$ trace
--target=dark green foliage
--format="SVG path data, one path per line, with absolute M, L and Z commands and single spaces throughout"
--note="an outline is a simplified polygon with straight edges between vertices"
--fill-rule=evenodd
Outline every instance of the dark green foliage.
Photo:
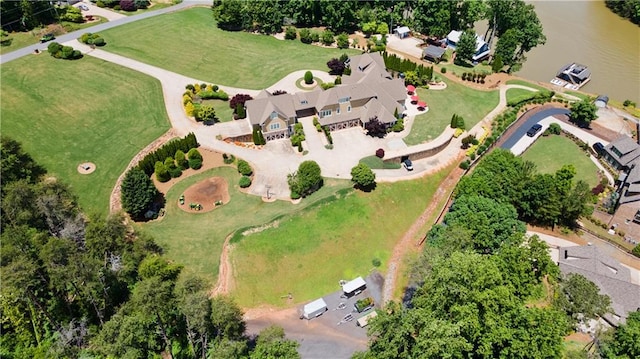
M 298 196 L 304 197 L 314 192 L 322 186 L 323 182 L 319 165 L 313 161 L 304 161 L 299 166 L 296 172 L 288 175 L 288 183 L 293 197 L 295 200 L 294 194 Z
M 294 126 L 294 132 L 291 136 L 290 138 L 292 146 L 294 146 L 301 147 L 301 143 L 305 140 L 305 136 L 303 128 L 302 123 L 296 123 Z
M 306 28 L 302 28 L 299 33 L 300 39 L 301 42 L 307 44 L 311 44 L 313 40 L 311 34 L 312 36 L 311 30 L 310 30 Z
M 344 33 L 342 33 L 337 36 L 336 41 L 338 48 L 343 49 L 345 49 L 349 47 L 349 39 L 348 34 Z
M 476 138 L 472 135 L 465 136 L 467 137 L 462 138 L 462 149 L 466 149 L 469 148 L 470 144 L 472 144 L 474 139 Z M 453 121 L 452 122 L 453 124 Z
M 199 146 L 195 134 L 191 133 L 181 139 L 175 139 L 170 141 L 161 147 L 159 149 L 148 154 L 136 165 L 145 172 L 149 176 L 155 172 L 155 163 L 158 161 L 164 162 L 167 157 L 172 157 L 176 156 L 176 152 L 180 149 L 183 153 Z
M 365 163 L 360 163 L 351 169 L 352 181 L 356 187 L 365 190 L 370 190 L 376 186 L 375 178 L 376 178 L 375 174 Z
M 464 64 L 468 63 L 472 61 L 472 57 L 475 53 L 476 47 L 476 35 L 475 30 L 471 29 L 466 29 L 462 34 L 458 43 L 456 47 L 456 53 L 455 62 L 459 64 Z
M 333 145 L 333 142 L 331 132 L 328 126 L 323 126 L 322 128 L 325 135 L 330 145 Z
M 270 326 L 261 331 L 258 337 L 254 351 L 250 356 L 251 359 L 273 358 L 292 359 L 297 359 L 301 357 L 297 350 L 299 344 L 295 341 L 286 339 L 284 331 L 281 327 L 274 326 Z
M 76 8 L 72 6 L 64 6 L 58 10 L 59 15 L 59 19 L 63 21 L 67 21 L 77 23 L 82 23 L 84 20 L 80 9 Z
M 245 176 L 251 176 L 253 172 L 253 171 L 251 167 L 247 161 L 240 159 L 239 159 L 237 163 L 237 168 L 239 173 Z
M 546 102 L 550 100 L 555 94 L 555 92 L 546 90 L 539 91 L 533 92 L 525 96 L 519 97 L 508 101 L 507 105 L 513 107 L 519 107 L 531 101 L 537 101 Z
M 555 135 L 560 135 L 562 130 L 559 124 L 555 123 L 553 123 L 545 130 L 544 135 L 554 134 Z
M 640 257 L 640 244 L 638 245 L 637 245 L 633 248 L 632 253 L 634 255 L 637 257 Z
M 19 142 L 14 140 L 9 137 L 2 135 L 0 138 L 0 160 L 1 166 L 0 172 L 2 177 L 1 180 L 2 188 L 8 184 L 23 179 L 30 183 L 36 183 L 39 179 L 43 175 L 47 172 L 43 167 L 37 164 L 28 153 L 24 152 Z
M 492 71 L 495 73 L 497 73 L 501 71 L 504 65 L 502 60 L 502 56 L 499 54 L 498 54 L 494 56 L 492 63 Z
M 246 111 L 245 107 L 241 104 L 237 104 L 235 109 L 235 113 L 237 117 L 237 119 L 242 119 L 246 118 Z
M 265 145 L 266 143 L 266 139 L 265 139 L 261 129 L 259 126 L 254 126 L 253 135 L 253 140 L 254 144 L 259 145 Z
M 629 313 L 625 324 L 620 325 L 614 332 L 612 337 L 602 340 L 598 349 L 602 358 L 607 359 L 611 359 L 618 358 L 623 359 L 640 358 L 640 310 L 635 310 L 637 311 Z
M 628 0 L 624 1 L 612 0 L 605 0 L 605 5 L 615 13 L 624 18 L 628 19 L 632 22 L 640 25 L 640 0 Z M 640 355 L 635 356 L 640 358 Z
M 189 166 L 192 169 L 197 170 L 201 168 L 202 166 L 202 159 L 197 159 L 190 159 L 188 160 Z
M 225 153 L 221 156 L 223 156 L 223 162 L 226 164 L 232 164 L 235 160 L 235 156 L 231 154 L 231 155 Z
M 313 73 L 312 75 L 311 71 L 306 71 L 304 75 L 304 83 L 308 85 L 313 83 Z
M 297 37 L 297 32 L 295 28 L 291 26 L 288 26 L 285 31 L 285 39 L 290 40 L 295 40 Z
M 95 33 L 84 33 L 79 39 L 80 42 L 90 45 L 103 46 L 107 43 L 105 41 L 99 34 Z
M 323 45 L 328 46 L 332 45 L 335 41 L 335 37 L 334 33 L 330 30 L 326 29 L 328 30 L 324 30 L 321 35 L 321 41 Z
M 626 107 L 630 106 L 632 107 L 636 107 L 636 103 L 628 99 L 626 99 L 625 101 L 624 99 L 623 106 Z
M 465 125 L 464 120 L 461 116 L 454 113 L 452 116 L 451 122 L 450 126 L 452 127 L 450 128 L 456 128 L 465 129 Z
M 239 185 L 241 188 L 245 188 L 250 186 L 252 182 L 250 177 L 246 176 L 242 176 L 239 181 Z
M 156 178 L 159 182 L 166 182 L 170 180 L 171 179 L 171 175 L 169 172 L 169 168 L 163 163 L 159 161 L 157 161 L 154 168 L 155 168 L 154 171 Z
M 402 119 L 398 119 L 391 129 L 394 132 L 400 132 L 404 130 L 404 120 Z
M 575 274 L 571 273 L 564 277 L 560 283 L 560 290 L 554 299 L 553 305 L 557 308 L 565 312 L 574 324 L 601 316 L 611 311 L 610 304 L 610 298 L 606 295 L 600 295 L 598 286 L 580 274 Z
M 189 160 L 196 159 L 202 160 L 202 156 L 199 151 L 195 148 L 191 148 L 188 152 L 188 154 L 187 155 Z
M 175 154 L 175 160 L 176 166 L 182 170 L 189 168 L 188 163 L 188 162 L 184 153 L 182 150 L 177 150 Z
M 570 121 L 575 123 L 582 127 L 588 127 L 591 121 L 595 120 L 597 117 L 595 104 L 589 100 L 582 100 L 572 104 L 571 111 L 569 115 Z
M 56 58 L 67 59 L 72 60 L 81 58 L 82 54 L 78 50 L 74 50 L 71 46 L 63 46 L 56 42 L 51 42 L 48 46 L 48 51 L 50 55 Z
M 126 173 L 121 186 L 121 197 L 123 209 L 133 217 L 138 218 L 142 217 L 144 214 L 150 207 L 158 193 L 157 189 L 149 177 L 137 167 L 134 167 Z M 165 172 L 167 176 L 169 175 Z M 167 181 L 170 177 L 166 179 Z

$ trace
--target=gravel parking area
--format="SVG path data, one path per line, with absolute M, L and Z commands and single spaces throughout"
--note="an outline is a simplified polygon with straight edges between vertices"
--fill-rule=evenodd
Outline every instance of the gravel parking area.
M 309 320 L 299 319 L 302 308 L 306 303 L 302 303 L 296 308 L 270 313 L 254 319 L 247 320 L 247 334 L 256 335 L 263 329 L 271 325 L 278 325 L 284 328 L 287 338 L 295 340 L 301 344 L 298 350 L 303 358 L 316 359 L 336 358 L 334 359 L 350 358 L 354 352 L 367 349 L 368 339 L 366 333 L 368 328 L 361 328 L 356 325 L 357 319 L 371 312 L 356 313 L 353 306 L 357 300 L 369 297 L 373 298 L 378 309 L 381 305 L 382 289 L 385 280 L 380 273 L 374 272 L 365 278 L 367 289 L 358 295 L 350 298 L 342 298 L 342 289 L 323 297 L 329 310 L 319 317 Z M 348 322 L 341 323 L 344 317 L 351 312 L 354 319 Z M 338 309 L 339 303 L 345 303 L 344 309 Z M 335 288 L 339 288 L 338 282 Z

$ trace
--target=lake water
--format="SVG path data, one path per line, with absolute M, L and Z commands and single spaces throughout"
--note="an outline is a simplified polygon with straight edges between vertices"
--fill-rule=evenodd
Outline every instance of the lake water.
M 622 101 L 628 98 L 640 104 L 640 27 L 625 19 L 621 18 L 606 7 L 603 1 L 575 1 L 527 1 L 534 5 L 539 18 L 542 23 L 547 40 L 546 44 L 535 48 L 527 54 L 527 60 L 522 69 L 516 74 L 525 78 L 542 82 L 547 82 L 553 78 L 557 70 L 567 63 L 577 62 L 588 66 L 592 73 L 591 81 L 582 88 L 583 91 L 596 94 L 606 94 L 612 99 Z

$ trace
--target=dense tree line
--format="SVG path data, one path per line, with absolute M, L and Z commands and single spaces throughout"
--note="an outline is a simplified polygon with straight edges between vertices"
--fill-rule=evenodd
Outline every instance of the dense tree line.
M 604 0 L 607 7 L 617 14 L 623 17 L 628 19 L 634 23 L 640 25 L 640 0 Z
M 27 31 L 44 24 L 48 24 L 56 20 L 56 10 L 54 7 L 53 2 L 36 0 L 30 0 L 10 1 L 4 0 L 0 2 L 0 16 L 2 29 L 9 31 Z
M 519 219 L 528 222 L 549 226 L 560 224 L 570 227 L 575 227 L 575 221 L 581 216 L 590 214 L 593 208 L 589 205 L 592 195 L 587 183 L 580 181 L 574 184 L 575 168 L 570 165 L 564 166 L 554 174 L 541 174 L 537 172 L 534 164 L 517 157 L 505 150 L 497 149 L 487 156 L 477 167 L 472 174 L 463 178 L 456 189 L 457 195 L 477 195 L 492 199 L 499 203 L 513 205 L 517 211 Z
M 256 338 L 247 338 L 240 308 L 228 297 L 208 297 L 209 283 L 182 270 L 181 265 L 169 261 L 162 256 L 162 249 L 150 238 L 126 226 L 122 215 L 88 218 L 80 212 L 73 195 L 66 186 L 51 177 L 13 140 L 2 136 L 2 222 L 0 237 L 2 243 L 0 301 L 0 355 L 4 358 L 144 358 L 155 357 L 186 358 L 298 358 L 297 343 L 286 339 L 281 328 L 269 327 Z
M 412 266 L 410 289 L 406 293 L 403 304 L 390 302 L 369 325 L 370 346 L 366 352 L 357 353 L 353 358 L 554 358 L 563 357 L 564 346 L 563 339 L 579 321 L 597 317 L 609 311 L 609 298 L 599 294 L 596 286 L 580 275 L 560 276 L 559 270 L 548 254 L 547 245 L 536 237 L 525 238 L 525 224 L 519 220 L 519 214 L 509 198 L 523 188 L 521 182 L 535 174 L 534 168 L 505 151 L 497 151 L 483 159 L 475 171 L 472 180 L 460 183 L 454 201 L 442 224 L 434 226 L 428 233 L 425 247 L 421 257 Z M 564 169 L 555 175 L 558 179 L 552 185 L 554 190 L 570 191 L 572 175 Z M 626 331 L 623 336 L 626 340 L 619 348 L 632 342 Z M 522 174 L 526 167 L 529 174 Z M 507 173 L 501 174 L 501 167 Z

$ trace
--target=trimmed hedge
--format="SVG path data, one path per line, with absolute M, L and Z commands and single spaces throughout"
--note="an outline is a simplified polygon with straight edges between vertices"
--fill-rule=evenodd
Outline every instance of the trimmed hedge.
M 155 172 L 155 163 L 158 161 L 164 162 L 167 157 L 172 157 L 176 156 L 176 152 L 179 150 L 184 153 L 199 146 L 194 133 L 190 133 L 183 138 L 170 141 L 158 149 L 148 154 L 136 165 L 149 176 Z
M 250 176 L 253 172 L 251 167 L 248 163 L 247 161 L 243 160 L 239 159 L 241 160 L 238 160 L 237 167 L 238 172 L 245 176 Z
M 246 188 L 250 186 L 252 182 L 250 177 L 246 176 L 242 176 L 239 181 L 239 186 L 242 188 Z

